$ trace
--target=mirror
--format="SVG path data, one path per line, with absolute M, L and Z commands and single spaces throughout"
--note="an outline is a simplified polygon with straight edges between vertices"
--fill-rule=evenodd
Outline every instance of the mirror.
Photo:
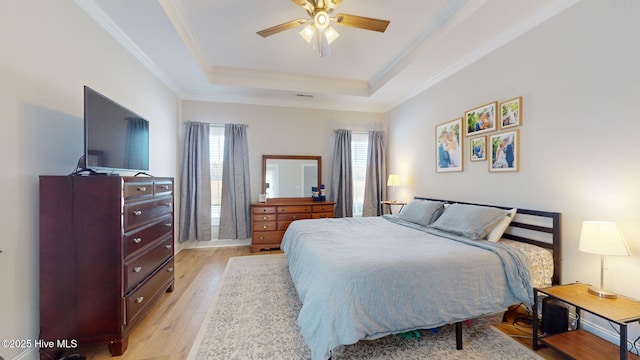
M 267 198 L 294 198 L 307 197 L 311 198 L 312 194 L 312 188 L 321 184 L 321 156 L 298 156 L 276 155 L 263 155 L 263 168 L 262 193 L 267 194 Z

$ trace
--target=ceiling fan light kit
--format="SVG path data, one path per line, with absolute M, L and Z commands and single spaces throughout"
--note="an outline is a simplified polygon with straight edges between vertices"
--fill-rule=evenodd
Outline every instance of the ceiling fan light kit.
M 329 16 L 333 11 L 343 0 L 291 0 L 297 5 L 304 9 L 310 17 L 310 19 L 297 19 L 268 28 L 257 32 L 257 34 L 263 37 L 267 37 L 286 30 L 300 26 L 306 25 L 298 34 L 316 50 L 321 57 L 331 55 L 331 50 L 329 45 L 341 35 L 330 24 L 333 20 L 336 24 L 384 33 L 390 21 L 345 14 L 339 14 L 335 17 Z

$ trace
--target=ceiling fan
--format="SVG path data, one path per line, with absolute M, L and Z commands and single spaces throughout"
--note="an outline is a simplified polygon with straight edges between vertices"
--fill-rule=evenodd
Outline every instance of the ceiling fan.
M 310 17 L 306 19 L 302 18 L 289 21 L 257 32 L 257 34 L 265 38 L 272 35 L 300 26 L 307 25 L 298 33 L 322 56 L 326 56 L 331 54 L 331 50 L 329 46 L 336 38 L 340 36 L 336 30 L 330 24 L 332 21 L 339 25 L 352 27 L 379 32 L 384 32 L 391 21 L 346 14 L 338 14 L 333 17 L 331 16 L 335 8 L 342 3 L 342 0 L 292 0 L 292 2 L 304 9 Z

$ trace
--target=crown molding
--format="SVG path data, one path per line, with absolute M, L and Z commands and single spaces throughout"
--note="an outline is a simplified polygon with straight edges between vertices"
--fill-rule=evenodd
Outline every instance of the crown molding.
M 359 80 L 310 76 L 282 73 L 267 72 L 226 67 L 213 67 L 209 74 L 208 79 L 211 84 L 218 85 L 242 87 L 310 93 L 325 93 L 339 95 L 366 97 L 370 95 L 368 84 L 367 80 Z
M 372 94 L 383 86 L 406 67 L 417 54 L 424 45 L 426 41 L 444 27 L 458 14 L 466 7 L 471 9 L 466 11 L 467 15 L 482 6 L 487 0 L 476 0 L 471 5 L 467 6 L 468 0 L 449 0 L 449 2 L 439 10 L 436 14 L 417 34 L 386 63 L 375 73 L 369 81 L 370 88 Z
M 510 42 L 579 2 L 581 0 L 563 0 L 552 2 L 545 7 L 535 12 L 529 17 L 523 21 L 519 22 L 510 28 L 504 31 L 485 45 L 448 67 L 417 87 L 412 90 L 396 101 L 391 102 L 389 109 L 393 109 L 462 70 L 468 66 L 494 51 Z
M 222 103 L 285 107 L 322 110 L 328 110 L 379 113 L 384 113 L 391 108 L 380 104 L 367 104 L 367 105 L 348 103 L 338 103 L 334 101 L 321 101 L 316 98 L 310 99 L 305 98 L 288 100 L 282 97 L 274 98 L 260 96 L 242 95 L 225 96 L 223 95 L 211 95 L 183 94 L 180 100 Z
M 119 26 L 114 23 L 93 0 L 74 0 L 76 4 L 80 7 L 100 26 L 128 51 L 139 61 L 157 78 L 175 94 L 179 94 L 181 90 L 179 86 L 168 76 L 152 61 L 145 54 L 122 30 Z
M 189 27 L 182 10 L 177 8 L 175 5 L 175 1 L 167 0 L 159 0 L 159 3 L 171 23 L 186 47 L 189 51 L 198 65 L 203 74 L 207 75 L 212 65 L 208 63 L 202 51 L 194 37 L 192 32 Z

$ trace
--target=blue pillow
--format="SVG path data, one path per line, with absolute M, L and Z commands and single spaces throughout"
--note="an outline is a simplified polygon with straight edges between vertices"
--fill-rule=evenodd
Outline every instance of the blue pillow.
M 415 199 L 405 205 L 397 216 L 400 219 L 424 226 L 427 226 L 434 222 L 442 213 L 444 209 L 444 203 L 437 201 L 421 200 Z
M 509 211 L 492 207 L 460 204 L 452 204 L 446 208 L 444 212 L 431 226 L 432 228 L 468 238 L 476 240 L 484 238 L 496 223 L 509 215 Z

